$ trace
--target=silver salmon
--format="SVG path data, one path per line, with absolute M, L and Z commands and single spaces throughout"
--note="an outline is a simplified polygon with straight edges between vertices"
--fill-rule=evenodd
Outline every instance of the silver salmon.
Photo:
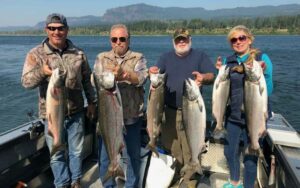
M 182 111 L 183 115 L 183 126 L 184 124 L 188 144 L 190 148 L 191 155 L 191 159 L 188 164 L 185 164 L 180 173 L 185 173 L 185 171 L 191 170 L 200 174 L 203 174 L 201 166 L 199 162 L 199 156 L 204 148 L 205 146 L 205 141 L 206 119 L 206 112 L 205 105 L 199 88 L 193 79 L 185 80 L 185 87 L 183 95 Z
M 245 74 L 244 98 L 244 105 L 246 117 L 246 121 L 251 143 L 245 153 L 251 153 L 251 151 L 257 151 L 260 147 L 258 141 L 264 132 L 266 128 L 266 121 L 268 117 L 267 108 L 267 91 L 266 82 L 264 76 L 263 71 L 260 65 L 260 63 L 254 60 L 251 64 L 244 64 Z
M 147 107 L 147 130 L 150 140 L 147 146 L 147 148 L 148 148 L 158 156 L 158 153 L 156 149 L 156 143 L 158 136 L 159 136 L 161 127 L 164 108 L 164 104 L 165 78 L 165 74 L 152 74 L 150 77 L 151 84 L 153 88 L 156 88 L 153 90 L 149 90 L 148 100 Z
M 98 102 L 98 112 L 97 131 L 96 129 L 97 134 L 101 135 L 105 147 L 110 161 L 107 172 L 104 177 L 102 181 L 105 182 L 111 177 L 116 177 L 118 176 L 124 178 L 124 172 L 120 165 L 119 157 L 118 157 L 124 147 L 123 128 L 124 128 L 123 117 L 122 102 L 120 92 L 117 85 L 111 72 L 99 72 L 96 67 L 93 74 L 96 88 L 97 92 Z
M 58 68 L 56 68 L 52 73 L 48 86 L 47 90 L 46 101 L 46 115 L 48 122 L 48 133 L 53 139 L 52 148 L 50 152 L 50 156 L 54 155 L 57 151 L 65 149 L 64 128 L 65 115 L 66 103 L 66 90 L 65 85 L 66 71 L 63 71 Z
M 216 127 L 214 131 L 214 134 L 218 134 L 220 132 L 224 129 L 223 124 L 226 109 L 229 97 L 230 86 L 230 82 L 229 75 L 230 68 L 225 65 L 222 65 L 216 78 L 214 82 L 212 96 L 212 114 L 216 121 L 217 122 Z

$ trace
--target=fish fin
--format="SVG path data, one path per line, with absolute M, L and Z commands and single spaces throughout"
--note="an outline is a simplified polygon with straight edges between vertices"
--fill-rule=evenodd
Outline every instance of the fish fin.
M 159 156 L 159 154 L 155 146 L 149 142 L 146 147 L 147 148 L 153 152 L 151 153 L 155 155 L 154 156 L 158 158 Z
M 260 83 L 259 85 L 259 89 L 260 95 L 263 95 L 263 93 L 265 89 Z
M 118 166 L 114 171 L 112 165 L 113 164 L 110 164 L 106 173 L 102 180 L 102 184 L 103 184 L 107 181 L 112 177 L 120 177 L 122 179 L 126 178 L 125 177 L 123 169 L 118 165 Z
M 203 113 L 203 106 L 198 99 L 198 105 L 201 113 L 202 111 Z
M 219 140 L 217 139 L 225 138 L 225 131 L 227 130 L 225 130 L 223 125 L 219 126 L 216 126 L 216 127 L 213 132 L 212 135 L 213 138 Z
M 260 149 L 259 147 L 258 152 L 258 156 L 260 159 L 264 159 L 264 155 L 261 147 Z
M 268 112 L 266 110 L 264 113 L 265 120 L 267 120 L 269 117 Z
M 218 89 L 220 82 L 218 82 L 220 81 L 216 82 L 216 89 Z
M 184 165 L 185 166 L 181 169 L 180 173 L 183 177 L 184 175 L 184 179 L 189 180 L 195 173 L 195 172 L 201 175 L 203 174 L 203 171 L 200 164 L 198 163 L 193 163 L 189 162 L 188 164 Z

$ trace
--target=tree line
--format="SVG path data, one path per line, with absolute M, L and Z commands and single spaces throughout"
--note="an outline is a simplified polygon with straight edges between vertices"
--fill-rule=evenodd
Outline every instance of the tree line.
M 244 18 L 222 19 L 217 19 L 205 20 L 201 19 L 181 20 L 170 20 L 166 21 L 160 20 L 150 20 L 133 22 L 125 23 L 128 27 L 132 34 L 139 35 L 164 35 L 172 33 L 177 28 L 182 27 L 186 28 L 190 30 L 192 34 L 216 35 L 217 34 L 227 34 L 230 29 L 235 26 L 241 24 L 246 26 L 251 29 L 253 33 L 258 34 L 293 34 L 300 35 L 300 13 L 299 15 L 291 16 L 262 17 L 254 18 Z M 107 24 L 103 25 L 71 27 L 69 35 L 108 35 L 110 30 L 111 24 Z M 0 34 L 25 35 L 42 35 L 44 34 L 43 30 L 28 30 L 24 31 L 6 32 L 1 32 Z

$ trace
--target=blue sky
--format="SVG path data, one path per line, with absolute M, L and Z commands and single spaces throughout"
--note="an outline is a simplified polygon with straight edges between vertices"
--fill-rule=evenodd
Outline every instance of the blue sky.
M 300 0 L 142 0 L 73 0 L 0 0 L 0 27 L 7 26 L 34 26 L 37 22 L 45 20 L 47 15 L 54 12 L 58 12 L 63 14 L 68 17 L 76 17 L 88 15 L 102 16 L 107 9 L 139 3 L 145 3 L 151 5 L 163 7 L 202 7 L 209 10 L 224 8 L 247 7 L 252 7 L 264 5 L 274 5 L 291 4 L 293 3 L 300 4 Z

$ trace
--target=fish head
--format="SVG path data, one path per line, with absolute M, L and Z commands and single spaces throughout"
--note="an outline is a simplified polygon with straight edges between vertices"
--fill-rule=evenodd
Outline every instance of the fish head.
M 259 81 L 260 78 L 263 73 L 263 71 L 260 65 L 260 63 L 254 60 L 252 63 L 243 63 L 245 71 L 246 76 L 246 80 L 253 82 L 255 82 Z
M 184 88 L 183 92 L 184 91 L 183 95 L 189 100 L 192 101 L 198 99 L 198 98 L 200 95 L 200 91 L 199 87 L 194 80 L 193 80 L 189 78 L 185 80 Z
M 53 81 L 54 86 L 57 87 L 63 87 L 65 84 L 66 77 L 67 71 L 65 69 L 61 69 L 57 68 L 53 70 L 52 73 L 51 78 Z
M 226 65 L 222 65 L 219 70 L 218 76 L 219 74 L 220 76 L 220 81 L 224 81 L 229 79 L 230 67 Z
M 158 74 L 150 74 L 150 79 L 152 86 L 152 87 L 156 88 L 162 84 L 164 83 L 165 78 L 165 74 L 161 74 L 157 73 Z
M 102 71 L 102 75 L 101 73 L 99 78 L 101 86 L 105 89 L 110 89 L 114 87 L 115 83 L 115 78 L 114 74 L 110 71 L 104 71 L 103 73 Z

